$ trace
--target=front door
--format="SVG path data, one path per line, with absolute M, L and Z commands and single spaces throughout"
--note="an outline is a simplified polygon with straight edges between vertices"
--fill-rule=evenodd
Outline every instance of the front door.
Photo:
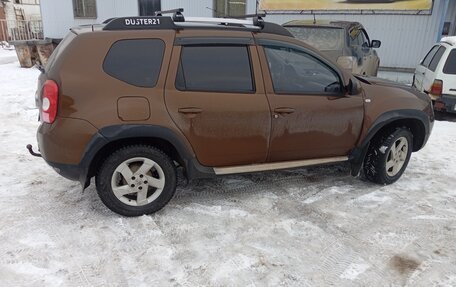
M 353 69 L 353 73 L 361 75 L 373 76 L 374 75 L 372 67 L 374 61 L 373 52 L 366 34 L 363 28 L 356 27 L 351 29 L 349 33 L 350 37 L 350 48 L 352 51 L 353 55 L 356 59 L 357 63 Z
M 332 65 L 313 52 L 295 44 L 288 44 L 267 40 L 259 42 L 264 46 L 259 48 L 259 52 L 264 74 L 270 76 L 265 76 L 265 86 L 271 109 L 272 124 L 271 139 L 268 160 L 270 162 L 323 158 L 348 155 L 355 146 L 360 134 L 363 120 L 363 99 L 361 95 L 347 95 L 339 74 Z
M 228 40 L 220 37 L 208 38 L 190 38 L 175 39 L 183 45 L 174 47 L 165 90 L 165 99 L 168 111 L 175 123 L 186 137 L 193 148 L 199 162 L 206 166 L 216 167 L 260 163 L 266 162 L 271 124 L 269 108 L 264 88 L 256 46 L 249 44 L 243 44 L 247 39 Z M 188 30 L 181 33 L 191 33 Z
M 365 75 L 372 76 L 377 76 L 377 72 L 379 64 L 379 58 L 376 52 L 372 47 L 371 42 L 366 31 L 363 29 L 361 29 L 362 44 L 361 47 L 362 47 L 363 59 L 365 59 L 364 64 L 365 65 L 363 69 L 365 73 Z

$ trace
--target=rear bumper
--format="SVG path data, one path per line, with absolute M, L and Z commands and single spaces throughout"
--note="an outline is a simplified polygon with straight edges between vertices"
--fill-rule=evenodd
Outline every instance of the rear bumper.
M 442 96 L 435 100 L 434 107 L 435 110 L 439 111 L 443 111 L 447 112 L 456 113 L 456 96 L 454 95 L 443 94 Z
M 66 118 L 59 118 L 59 116 L 53 124 L 42 123 L 39 127 L 37 133 L 37 141 L 40 153 L 45 161 L 49 165 L 60 175 L 66 178 L 74 181 L 78 181 L 84 186 L 86 186 L 88 167 L 82 160 L 86 146 L 93 136 L 97 134 L 97 129 L 86 121 L 78 119 Z
M 81 181 L 82 178 L 85 183 L 85 174 L 88 174 L 87 173 L 86 169 L 78 165 L 66 164 L 55 163 L 47 161 L 45 162 L 50 166 L 60 175 L 70 180 L 75 181 Z

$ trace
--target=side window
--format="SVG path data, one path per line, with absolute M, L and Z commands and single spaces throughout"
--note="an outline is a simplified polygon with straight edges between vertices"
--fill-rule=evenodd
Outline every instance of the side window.
M 427 54 L 421 63 L 421 65 L 427 68 L 429 65 L 429 64 L 437 51 L 439 47 L 439 45 L 435 45 L 437 46 L 433 46 L 432 48 Z
M 350 37 L 350 46 L 361 46 L 363 42 L 363 37 L 362 33 L 360 29 L 355 28 L 349 31 L 351 32 L 349 33 Z
M 449 55 L 446 61 L 445 65 L 443 69 L 443 73 L 448 74 L 456 75 L 456 49 L 453 49 L 449 54 Z
M 272 80 L 275 92 L 281 94 L 335 94 L 341 92 L 341 83 L 338 74 L 331 68 L 316 58 L 302 51 L 286 47 L 268 46 L 264 47 L 266 53 Z
M 369 47 L 370 47 L 370 41 L 366 31 L 363 29 L 361 34 L 362 40 L 362 46 Z
M 104 61 L 103 66 L 104 71 L 111 76 L 119 80 L 135 86 L 151 88 L 155 86 L 159 76 L 164 52 L 165 45 L 163 41 L 159 39 L 134 39 L 132 40 L 121 40 L 114 43 L 111 47 Z
M 429 65 L 429 69 L 434 72 L 435 72 L 437 66 L 440 61 L 440 60 L 445 52 L 446 48 L 442 46 L 437 50 L 437 51 L 435 55 L 431 61 Z
M 200 91 L 223 92 L 244 92 L 249 93 L 254 91 L 249 54 L 247 46 L 214 46 L 183 46 L 182 49 L 178 72 L 176 79 L 176 88 L 185 91 Z

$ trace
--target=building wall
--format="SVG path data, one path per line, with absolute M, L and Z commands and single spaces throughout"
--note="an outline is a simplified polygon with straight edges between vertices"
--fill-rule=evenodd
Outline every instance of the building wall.
M 6 20 L 8 20 L 12 21 L 16 20 L 15 8 L 18 9 L 22 9 L 24 12 L 25 20 L 38 20 L 41 18 L 40 11 L 40 6 L 38 5 L 26 4 L 13 4 L 13 2 L 4 2 L 4 11 L 6 15 L 5 16 Z
M 429 49 L 439 38 L 442 22 L 442 17 L 445 17 L 445 0 L 435 0 L 432 15 L 337 15 L 316 15 L 316 19 L 355 21 L 362 23 L 366 29 L 371 39 L 377 39 L 382 41 L 382 45 L 377 51 L 381 60 L 380 66 L 384 67 L 407 68 L 414 68 Z M 266 20 L 282 24 L 294 19 L 313 19 L 313 15 L 267 15 Z
M 432 15 L 360 15 L 350 14 L 328 15 L 317 15 L 316 19 L 330 19 L 362 22 L 372 39 L 382 40 L 382 46 L 377 50 L 381 59 L 381 66 L 385 67 L 406 68 L 414 68 L 427 51 L 439 38 L 449 0 L 435 0 Z M 72 0 L 41 0 L 45 37 L 61 38 L 65 35 L 70 27 L 81 24 L 99 23 L 110 17 L 138 15 L 138 5 L 137 0 L 97 0 L 98 19 L 73 19 Z M 188 16 L 213 17 L 213 0 L 162 0 L 162 9 L 165 10 L 182 7 L 185 11 L 183 15 Z M 312 15 L 287 14 L 283 15 L 270 14 L 266 17 L 267 21 L 274 22 L 281 24 L 294 19 L 313 19 Z M 247 13 L 256 13 L 256 0 L 247 0 Z M 456 2 L 455 0 L 449 2 Z
M 73 4 L 72 0 L 41 0 L 41 10 L 43 21 L 44 37 L 55 38 L 63 38 L 68 32 L 70 28 L 78 25 L 100 23 L 109 18 L 125 16 L 138 15 L 138 2 L 135 0 L 96 0 L 97 10 L 97 19 L 75 19 L 73 12 Z
M 450 0 L 449 3 L 446 15 L 445 22 L 451 22 L 450 29 L 450 34 L 448 35 L 456 35 L 456 1 L 454 0 Z

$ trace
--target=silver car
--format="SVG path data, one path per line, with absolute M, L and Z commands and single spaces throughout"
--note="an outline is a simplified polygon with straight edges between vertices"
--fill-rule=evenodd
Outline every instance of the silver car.
M 371 40 L 363 26 L 359 22 L 337 21 L 317 21 L 295 20 L 283 24 L 295 37 L 313 46 L 325 54 L 345 69 L 355 74 L 370 76 L 376 76 L 379 68 L 380 60 L 375 49 L 380 47 L 381 43 L 379 40 Z

